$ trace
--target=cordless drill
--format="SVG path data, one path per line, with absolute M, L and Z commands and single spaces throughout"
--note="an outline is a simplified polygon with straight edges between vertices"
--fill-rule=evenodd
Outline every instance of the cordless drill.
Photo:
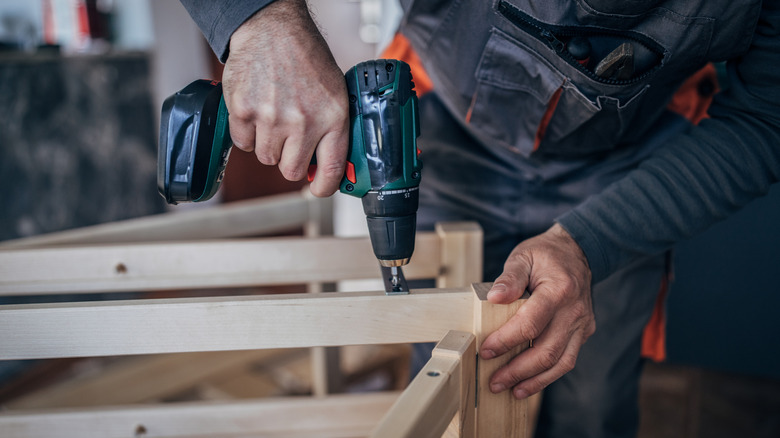
M 350 132 L 349 147 L 345 173 L 340 184 L 341 193 L 361 198 L 374 252 L 381 265 L 387 293 L 409 293 L 400 267 L 408 263 L 413 254 L 422 163 L 419 159 L 416 139 L 419 134 L 419 119 L 416 95 L 409 66 L 402 61 L 379 59 L 360 63 L 345 73 L 349 102 Z M 160 140 L 158 154 L 158 190 L 168 203 L 205 201 L 215 194 L 224 175 L 232 144 L 229 136 L 228 115 L 220 82 L 201 80 L 194 82 L 164 101 L 162 110 Z M 309 172 L 317 171 L 314 159 Z

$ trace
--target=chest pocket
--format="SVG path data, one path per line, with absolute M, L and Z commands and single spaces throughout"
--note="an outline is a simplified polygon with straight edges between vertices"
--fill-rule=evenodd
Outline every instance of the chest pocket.
M 670 50 L 641 33 L 590 26 L 560 26 L 543 24 L 504 1 L 498 1 L 497 11 L 512 24 L 507 31 L 496 28 L 492 30 L 476 72 L 476 87 L 466 119 L 475 130 L 521 155 L 541 154 L 569 157 L 579 157 L 607 151 L 626 143 L 638 141 L 663 108 L 666 100 L 685 77 L 685 70 L 694 71 L 703 63 L 709 32 L 698 32 L 700 41 L 687 43 L 699 48 L 685 60 L 685 67 L 669 66 Z M 574 45 L 586 43 L 584 52 Z M 684 29 L 683 25 L 675 24 L 674 30 Z M 603 62 L 612 56 L 615 63 Z M 682 35 L 678 40 L 683 41 L 689 37 Z

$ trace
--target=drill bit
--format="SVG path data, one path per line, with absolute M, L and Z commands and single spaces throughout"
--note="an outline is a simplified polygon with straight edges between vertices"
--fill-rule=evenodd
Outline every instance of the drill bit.
M 394 291 L 400 287 L 399 285 L 400 283 L 400 279 L 398 275 L 398 267 L 391 267 L 391 281 L 390 279 Z
M 381 269 L 385 287 L 385 291 L 387 295 L 408 294 L 409 290 L 403 273 L 400 267 L 386 267 L 382 266 Z

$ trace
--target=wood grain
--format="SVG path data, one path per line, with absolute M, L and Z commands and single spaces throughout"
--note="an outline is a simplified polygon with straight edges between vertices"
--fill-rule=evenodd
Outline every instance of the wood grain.
M 465 289 L 422 289 L 403 296 L 388 296 L 381 292 L 343 292 L 335 294 L 292 294 L 265 296 L 223 297 L 45 304 L 0 306 L 0 359 L 23 359 L 230 350 L 439 341 L 450 329 L 470 331 L 472 310 L 471 293 Z

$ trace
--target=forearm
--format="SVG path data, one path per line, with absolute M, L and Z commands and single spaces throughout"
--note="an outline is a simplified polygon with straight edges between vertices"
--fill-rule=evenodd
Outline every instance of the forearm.
M 710 118 L 687 134 L 676 137 L 628 176 L 557 220 L 578 242 L 587 256 L 595 281 L 602 279 L 634 257 L 661 252 L 681 240 L 695 235 L 769 190 L 771 184 L 780 180 L 780 93 L 777 66 L 780 59 L 780 49 L 776 43 L 780 33 L 780 11 L 765 10 L 755 35 L 750 51 L 742 58 L 729 65 L 730 88 L 717 98 L 710 109 Z

